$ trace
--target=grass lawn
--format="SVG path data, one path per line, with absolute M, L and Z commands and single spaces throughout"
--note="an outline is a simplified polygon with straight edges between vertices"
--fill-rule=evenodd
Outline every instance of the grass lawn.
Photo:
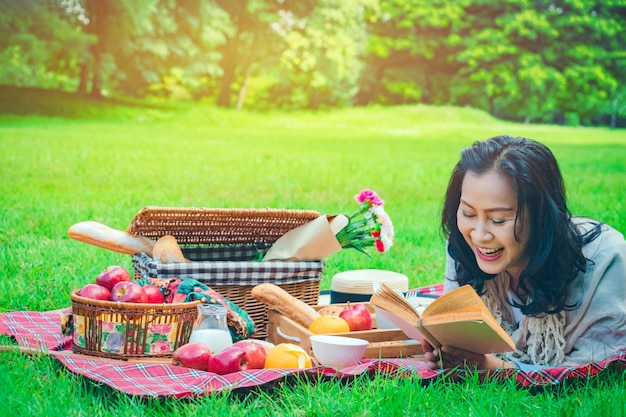
M 12 108 L 5 99 L 16 92 L 0 89 L 0 302 L 0 311 L 58 309 L 69 305 L 69 292 L 92 280 L 105 266 L 118 264 L 131 269 L 130 257 L 68 239 L 66 230 L 75 222 L 94 220 L 124 230 L 139 209 L 149 205 L 181 207 L 265 207 L 311 209 L 324 213 L 350 213 L 357 208 L 352 196 L 365 187 L 378 191 L 395 225 L 396 241 L 390 252 L 367 257 L 349 249 L 328 257 L 321 286 L 328 290 L 332 276 L 342 270 L 365 268 L 391 269 L 408 275 L 412 288 L 442 281 L 445 248 L 439 232 L 439 211 L 447 180 L 461 148 L 476 140 L 506 133 L 531 137 L 549 145 L 560 161 L 573 211 L 608 223 L 626 233 L 626 131 L 503 123 L 473 109 L 418 106 L 346 109 L 298 113 L 233 111 L 206 106 L 150 106 L 106 105 L 66 98 L 21 94 Z M 362 379 L 345 386 L 337 382 L 299 383 L 246 396 L 221 395 L 193 400 L 145 400 L 133 398 L 73 376 L 49 358 L 32 358 L 4 352 L 0 356 L 0 397 L 7 399 L 6 415 L 173 415 L 379 415 L 567 415 L 626 415 L 624 373 L 611 373 L 601 380 L 534 393 L 505 384 L 479 384 L 471 379 L 461 384 L 437 383 L 424 388 L 412 380 Z

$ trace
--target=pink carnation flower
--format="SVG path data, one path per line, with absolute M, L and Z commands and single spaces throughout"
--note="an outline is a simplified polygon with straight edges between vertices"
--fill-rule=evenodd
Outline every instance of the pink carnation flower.
M 359 204 L 363 204 L 365 201 L 369 201 L 372 206 L 383 206 L 384 202 L 378 195 L 375 191 L 367 189 L 363 189 L 358 195 L 355 195 L 355 199 Z

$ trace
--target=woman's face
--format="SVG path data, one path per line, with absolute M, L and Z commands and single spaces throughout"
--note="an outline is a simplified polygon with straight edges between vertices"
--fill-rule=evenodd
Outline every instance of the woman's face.
M 457 213 L 457 221 L 459 229 L 467 243 L 474 252 L 478 265 L 485 273 L 496 274 L 506 271 L 516 280 L 527 263 L 524 253 L 528 240 L 528 228 L 524 226 L 524 219 L 518 219 L 517 226 L 517 235 L 520 240 L 516 242 L 515 235 L 515 220 L 517 212 L 517 196 L 513 189 L 509 179 L 492 170 L 480 176 L 471 172 L 467 172 L 462 183 L 461 198 Z

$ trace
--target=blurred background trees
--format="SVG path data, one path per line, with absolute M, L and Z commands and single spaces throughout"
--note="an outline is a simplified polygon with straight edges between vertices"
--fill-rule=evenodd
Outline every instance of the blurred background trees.
M 617 126 L 626 124 L 626 7 L 621 0 L 145 0 L 0 0 L 0 84 L 61 90 L 93 95 L 207 101 L 226 107 L 265 109 L 272 108 L 312 108 L 374 104 L 389 105 L 420 103 L 477 107 L 503 119 L 528 122 Z

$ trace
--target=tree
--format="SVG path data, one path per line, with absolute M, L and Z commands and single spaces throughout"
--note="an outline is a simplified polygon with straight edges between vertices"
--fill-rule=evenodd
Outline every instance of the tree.
M 527 121 L 564 121 L 590 123 L 608 110 L 607 104 L 619 99 L 619 80 L 625 79 L 624 66 L 607 58 L 624 48 L 620 36 L 626 29 L 624 7 L 616 0 L 598 2 L 591 0 L 460 0 L 453 2 L 434 0 L 389 0 L 381 3 L 382 14 L 371 18 L 369 54 L 359 97 L 359 103 L 378 102 L 391 104 L 413 102 L 465 105 L 481 108 L 499 117 Z
M 545 15 L 530 7 L 530 0 L 508 0 L 499 2 L 491 2 L 487 7 L 481 2 L 474 2 L 466 7 L 464 19 L 469 23 L 460 34 L 463 39 L 463 50 L 455 58 L 461 65 L 452 82 L 453 97 L 452 102 L 456 104 L 466 104 L 484 109 L 497 116 L 522 120 L 527 122 L 551 115 L 555 111 L 556 101 L 555 96 L 564 88 L 565 80 L 560 71 L 546 64 L 545 47 L 555 43 L 559 33 L 552 27 Z
M 84 31 L 94 34 L 98 40 L 91 49 L 91 59 L 85 61 L 83 85 L 87 85 L 90 79 L 94 87 L 94 94 L 98 94 L 101 84 L 119 94 L 141 97 L 150 94 L 186 99 L 205 81 L 204 76 L 218 77 L 220 73 L 217 45 L 224 42 L 223 19 L 214 19 L 215 12 L 220 10 L 211 2 L 200 0 L 83 0 L 88 21 Z
M 279 106 L 316 108 L 327 105 L 334 106 L 351 104 L 358 91 L 358 85 L 363 66 L 363 57 L 366 51 L 367 39 L 367 29 L 365 23 L 366 14 L 377 7 L 377 1 L 339 0 L 320 0 L 309 17 L 300 19 L 286 13 L 277 29 L 285 41 L 286 47 L 280 54 L 280 64 L 275 72 L 273 84 L 269 91 Z
M 111 43 L 106 36 L 112 32 L 109 27 L 114 26 L 112 11 L 115 10 L 113 3 L 116 0 L 85 0 L 85 9 L 87 20 L 85 27 L 85 32 L 94 35 L 96 41 L 91 46 L 89 50 L 91 56 L 85 59 L 82 64 L 81 75 L 81 81 L 79 87 L 79 91 L 84 92 L 89 92 L 93 96 L 99 97 L 102 93 L 103 75 L 103 60 L 107 45 Z
M 626 31 L 626 8 L 617 1 L 607 0 L 600 2 L 590 0 L 584 1 L 567 0 L 551 2 L 546 7 L 551 24 L 558 33 L 557 41 L 546 48 L 547 65 L 559 69 L 565 78 L 566 85 L 557 96 L 559 113 L 575 122 L 579 120 L 588 125 L 603 112 L 617 96 L 622 82 L 626 79 L 626 67 L 610 57 L 619 51 L 623 51 L 624 45 L 621 37 Z
M 415 103 L 452 104 L 481 108 L 498 117 L 523 121 L 619 125 L 626 112 L 626 63 L 622 33 L 626 33 L 626 6 L 618 0 L 384 0 L 0 0 L 0 83 L 76 90 L 98 96 L 103 93 L 140 97 L 152 95 L 178 99 L 214 100 L 221 106 L 312 108 L 372 103 L 395 104 Z
M 528 0 L 505 0 L 500 2 L 474 1 L 465 10 L 465 18 L 472 24 L 461 34 L 464 40 L 463 50 L 456 58 L 463 66 L 453 80 L 454 104 L 464 104 L 482 108 L 497 116 L 518 120 L 533 121 L 565 121 L 576 124 L 581 120 L 586 124 L 607 104 L 608 98 L 617 87 L 617 81 L 612 71 L 602 61 L 606 53 L 616 49 L 615 41 L 624 27 L 611 15 L 610 8 L 600 6 L 593 0 L 532 1 Z
M 95 39 L 82 32 L 69 11 L 57 2 L 38 0 L 0 0 L 0 60 L 3 64 L 0 68 L 0 83 L 21 86 L 33 86 L 69 90 L 75 88 L 81 60 L 87 55 L 89 46 Z
M 246 79 L 249 75 L 249 69 L 254 61 L 257 52 L 255 46 L 259 44 L 259 40 L 264 24 L 256 13 L 263 12 L 267 5 L 265 2 L 246 2 L 227 0 L 215 0 L 219 7 L 228 14 L 233 29 L 226 37 L 226 41 L 219 50 L 222 56 L 221 65 L 223 72 L 217 102 L 218 106 L 231 107 L 231 88 L 237 77 L 237 70 L 242 66 Z M 244 61 L 243 56 L 249 57 Z
M 368 53 L 358 98 L 360 104 L 375 102 L 393 104 L 416 102 L 435 103 L 445 103 L 449 101 L 449 85 L 451 77 L 459 71 L 460 65 L 450 58 L 461 50 L 459 32 L 465 25 L 461 18 L 468 1 L 460 0 L 452 2 L 445 0 L 387 0 L 380 2 L 380 12 L 368 15 L 369 31 Z
M 277 65 L 279 53 L 286 44 L 276 30 L 276 26 L 280 20 L 280 16 L 287 14 L 297 17 L 306 16 L 311 13 L 315 5 L 316 0 L 215 0 L 217 5 L 229 16 L 230 30 L 225 30 L 226 42 L 218 49 L 222 56 L 221 62 L 222 74 L 217 102 L 219 106 L 228 107 L 232 106 L 232 98 L 234 91 L 238 91 L 236 106 L 239 108 L 243 106 L 249 80 L 252 75 L 254 67 L 271 66 Z

